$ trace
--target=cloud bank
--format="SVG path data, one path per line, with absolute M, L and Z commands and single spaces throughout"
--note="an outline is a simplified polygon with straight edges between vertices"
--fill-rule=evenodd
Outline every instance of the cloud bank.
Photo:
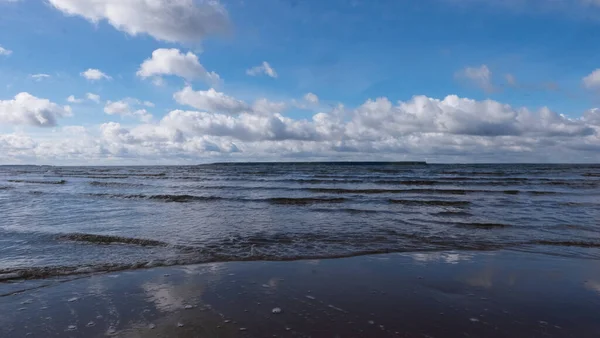
M 524 108 L 517 108 L 492 100 L 479 101 L 452 95 L 439 99 L 422 96 L 416 96 L 406 101 L 393 102 L 384 97 L 368 100 L 356 108 L 347 108 L 340 104 L 327 111 L 317 113 L 306 119 L 294 119 L 284 115 L 288 106 L 264 100 L 262 110 L 237 99 L 214 90 L 195 91 L 189 86 L 175 94 L 175 99 L 197 110 L 172 110 L 161 119 L 154 122 L 140 118 L 141 122 L 133 125 L 110 122 L 95 127 L 77 128 L 77 135 L 59 128 L 56 133 L 61 137 L 50 140 L 32 138 L 18 133 L 4 134 L 0 140 L 0 160 L 5 161 L 51 161 L 68 160 L 74 162 L 91 161 L 101 163 L 194 163 L 221 160 L 295 160 L 299 159 L 388 160 L 412 159 L 445 162 L 595 162 L 600 161 L 600 109 L 589 110 L 580 118 L 570 118 L 545 108 L 535 111 Z M 68 113 L 63 108 L 43 100 L 47 117 L 43 122 L 35 118 L 34 109 L 21 109 L 20 118 L 10 117 L 12 121 L 34 125 L 55 125 L 57 118 Z M 135 105 L 144 103 L 123 100 L 106 103 L 105 112 L 112 115 L 141 117 L 143 109 L 131 109 Z M 5 121 L 7 112 L 14 110 L 3 108 L 0 114 Z

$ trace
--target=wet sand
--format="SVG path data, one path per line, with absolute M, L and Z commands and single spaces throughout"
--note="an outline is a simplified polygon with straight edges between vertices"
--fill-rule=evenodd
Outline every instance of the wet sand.
M 505 251 L 495 252 L 447 252 L 377 255 L 338 259 L 285 262 L 235 262 L 159 268 L 58 279 L 0 283 L 0 337 L 99 337 L 107 335 L 119 337 L 526 337 L 600 337 L 600 261 Z M 280 308 L 282 313 L 273 313 L 273 308 Z

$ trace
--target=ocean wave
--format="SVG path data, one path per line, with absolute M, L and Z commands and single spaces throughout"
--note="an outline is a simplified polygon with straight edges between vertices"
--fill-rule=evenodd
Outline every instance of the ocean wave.
M 143 246 L 169 246 L 169 244 L 165 242 L 155 240 L 145 239 L 126 237 L 106 235 L 91 234 L 83 233 L 71 233 L 58 236 L 58 239 L 63 240 L 92 243 L 97 244 L 125 244 Z
M 65 184 L 68 182 L 65 180 L 52 181 L 38 180 L 20 180 L 10 179 L 12 180 L 8 180 L 8 182 L 15 183 L 35 184 L 43 184 L 60 185 Z
M 197 201 L 214 201 L 223 199 L 222 197 L 214 196 L 199 196 L 183 194 L 180 195 L 176 194 L 163 194 L 155 195 L 133 194 L 87 194 L 88 196 L 95 197 L 104 197 L 120 199 L 147 200 L 167 202 L 183 203 Z
M 450 217 L 468 217 L 473 216 L 472 214 L 468 212 L 463 210 L 455 211 L 450 211 L 446 210 L 448 211 L 443 211 L 432 213 L 430 214 L 435 216 Z
M 555 195 L 559 194 L 558 192 L 550 191 L 527 191 L 525 192 L 534 195 L 542 196 L 543 195 Z
M 458 207 L 464 207 L 468 206 L 472 203 L 468 201 L 457 201 L 435 200 L 407 200 L 389 199 L 389 202 L 395 204 L 400 204 L 410 206 L 435 206 Z
M 146 186 L 145 184 L 137 183 L 116 182 L 108 182 L 94 181 L 87 183 L 92 186 L 103 187 L 137 187 Z
M 306 205 L 322 203 L 342 203 L 348 200 L 344 198 L 290 198 L 282 197 L 280 198 L 272 198 L 266 199 L 269 203 L 279 205 Z
M 508 228 L 512 226 L 508 224 L 498 223 L 482 223 L 470 222 L 466 223 L 460 222 L 458 223 L 454 223 L 457 227 L 461 228 L 465 228 L 486 229 L 491 229 Z
M 511 174 L 510 172 L 502 171 L 443 171 L 440 173 L 447 175 L 454 175 L 471 176 L 469 177 L 478 176 L 486 176 L 499 177 L 510 176 Z
M 388 185 L 438 185 L 446 184 L 448 184 L 444 182 L 439 180 L 417 180 L 413 179 L 403 180 L 383 180 L 379 179 L 381 180 L 373 180 L 373 182 L 371 182 L 375 184 Z
M 145 247 L 170 247 L 177 254 L 167 259 L 152 257 L 144 260 L 122 263 L 101 262 L 69 266 L 48 266 L 0 269 L 0 282 L 18 279 L 38 279 L 62 276 L 101 273 L 166 266 L 235 261 L 289 261 L 307 259 L 325 259 L 397 252 L 425 252 L 455 250 L 489 251 L 503 249 L 524 249 L 531 246 L 562 246 L 584 248 L 600 248 L 600 243 L 593 241 L 563 240 L 543 239 L 527 241 L 499 241 L 480 237 L 469 239 L 405 232 L 398 229 L 384 227 L 365 232 L 337 233 L 318 232 L 310 233 L 256 233 L 245 235 L 233 235 L 193 246 L 173 245 L 159 240 L 81 233 L 58 234 L 57 239 L 95 245 L 123 244 Z M 483 223 L 464 223 L 467 227 L 490 229 L 507 227 L 507 224 Z M 546 252 L 544 248 L 535 252 Z
M 600 248 L 600 242 L 587 241 L 567 240 L 534 240 L 527 243 L 528 244 L 536 245 L 553 246 L 571 247 L 590 248 Z
M 470 193 L 476 193 L 495 192 L 493 191 L 474 190 L 460 189 L 355 189 L 333 188 L 305 188 L 304 190 L 316 193 L 345 194 L 439 194 L 462 195 Z
M 310 209 L 311 211 L 318 212 L 333 212 L 331 213 L 340 212 L 354 214 L 376 214 L 389 213 L 393 213 L 392 211 L 382 210 L 365 209 L 349 208 L 313 208 L 315 209 Z

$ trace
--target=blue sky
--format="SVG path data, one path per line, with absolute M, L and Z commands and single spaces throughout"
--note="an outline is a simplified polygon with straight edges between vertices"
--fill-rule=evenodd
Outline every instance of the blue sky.
M 0 134 L 4 137 L 2 162 L 62 163 L 135 161 L 160 162 L 202 161 L 224 156 L 236 159 L 262 159 L 274 156 L 328 158 L 363 158 L 366 153 L 381 159 L 429 158 L 442 161 L 525 160 L 535 153 L 539 161 L 599 160 L 598 116 L 600 77 L 592 73 L 600 67 L 600 2 L 595 0 L 509 0 L 504 2 L 477 0 L 364 1 L 358 0 L 225 0 L 218 2 L 186 0 L 163 1 L 133 0 L 122 6 L 112 0 L 0 0 L 0 59 L 0 101 L 5 103 L 4 114 L 0 105 Z M 143 63 L 158 49 L 177 49 L 181 55 L 195 55 L 201 68 L 184 68 L 200 72 L 195 77 L 160 71 L 146 77 L 138 75 Z M 61 107 L 69 105 L 68 114 L 46 106 L 40 109 L 56 118 L 56 122 L 26 122 L 35 112 L 19 103 L 19 118 L 11 101 L 23 92 Z M 424 113 L 402 108 L 402 103 L 410 103 L 415 95 L 441 101 L 442 107 Z M 89 143 L 64 154 L 64 146 L 72 135 L 75 126 Z M 511 107 L 507 114 L 475 106 L 461 106 L 488 100 Z M 260 99 L 286 106 L 267 112 L 252 103 Z M 169 114 L 176 110 L 197 112 L 186 121 L 172 119 Z M 394 107 L 379 106 L 363 109 L 366 102 L 385 97 Z M 92 80 L 81 75 L 90 68 L 103 72 L 107 78 Z M 265 62 L 278 76 L 257 70 L 253 76 L 247 71 Z M 375 140 L 372 136 L 379 126 L 397 126 Z M 172 69 L 173 60 L 157 60 L 153 67 Z M 463 100 L 458 107 L 443 101 L 450 94 Z M 222 96 L 207 103 L 206 96 L 211 87 Z M 175 93 L 191 87 L 188 99 L 175 99 Z M 119 141 L 106 133 L 107 124 L 118 129 Z M 107 108 L 112 102 L 126 102 L 126 109 Z M 99 103 L 85 98 L 87 92 L 101 96 Z M 538 113 L 547 108 L 563 121 Z M 316 115 L 329 121 L 326 128 L 314 120 Z M 204 74 L 214 72 L 219 81 L 207 81 Z M 309 102 L 303 97 L 312 92 L 319 102 Z M 235 127 L 210 129 L 216 122 Z M 30 148 L 13 140 L 27 137 Z M 425 140 L 439 143 L 418 149 Z M 232 110 L 231 102 L 243 103 Z M 53 148 L 52 156 L 41 150 Z M 543 131 L 535 125 L 550 126 Z M 440 149 L 453 143 L 453 149 Z M 32 78 L 36 73 L 49 76 Z M 156 86 L 158 76 L 164 83 Z

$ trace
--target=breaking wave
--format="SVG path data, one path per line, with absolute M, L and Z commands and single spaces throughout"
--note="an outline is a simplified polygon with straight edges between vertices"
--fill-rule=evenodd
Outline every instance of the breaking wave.
M 460 238 L 446 238 L 399 232 L 392 229 L 383 229 L 378 233 L 353 233 L 342 235 L 318 233 L 287 234 L 283 233 L 269 234 L 255 234 L 247 236 L 236 235 L 196 246 L 174 245 L 161 241 L 117 236 L 76 233 L 65 234 L 57 236 L 58 240 L 74 241 L 94 245 L 104 245 L 117 244 L 156 247 L 168 247 L 180 253 L 176 257 L 165 259 L 157 258 L 125 263 L 104 263 L 69 266 L 50 266 L 4 269 L 0 269 L 0 282 L 19 279 L 40 279 L 44 278 L 109 272 L 165 266 L 234 261 L 284 261 L 308 259 L 324 259 L 399 252 L 423 252 L 457 250 L 484 251 L 503 249 L 512 249 L 519 250 L 528 246 L 555 247 L 600 248 L 600 242 L 588 241 L 535 240 L 500 243 L 484 239 L 465 241 Z M 469 227 L 484 228 L 502 228 L 507 226 L 502 224 L 469 223 Z

